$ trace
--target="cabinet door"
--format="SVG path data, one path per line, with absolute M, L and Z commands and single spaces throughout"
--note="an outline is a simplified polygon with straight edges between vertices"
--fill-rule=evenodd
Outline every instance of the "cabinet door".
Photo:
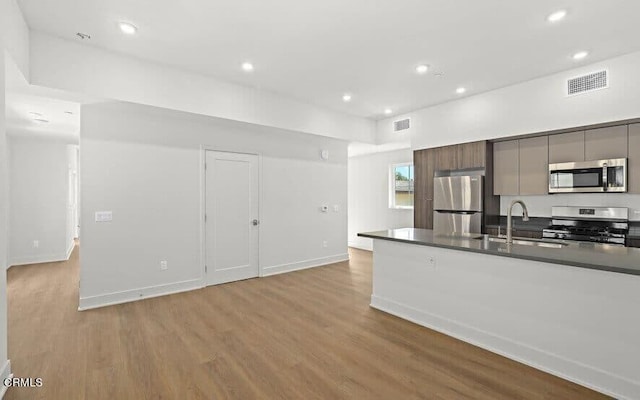
M 529 195 L 548 194 L 548 155 L 549 149 L 548 136 L 537 137 L 519 140 L 519 195 Z
M 518 155 L 518 140 L 498 142 L 494 143 L 494 195 L 519 195 L 519 175 L 518 170 L 519 166 Z
M 478 168 L 484 168 L 486 165 L 486 148 L 487 146 L 486 141 L 478 141 L 480 142 L 465 143 L 457 146 L 457 169 Z
M 439 171 L 440 170 L 454 170 L 458 169 L 457 156 L 457 148 L 456 144 L 451 146 L 447 146 L 441 147 L 435 149 L 435 169 Z
M 584 131 L 570 133 L 551 135 L 549 137 L 549 163 L 577 162 L 585 160 L 584 155 L 585 138 Z
M 607 159 L 626 158 L 628 155 L 628 142 L 627 125 L 618 126 L 589 130 L 585 131 L 585 160 L 598 160 Z
M 628 152 L 628 192 L 633 193 L 640 194 L 640 124 L 629 125 Z
M 415 182 L 414 205 L 414 228 L 432 229 L 433 225 L 433 187 L 434 165 L 434 149 L 421 150 L 414 151 L 414 176 Z

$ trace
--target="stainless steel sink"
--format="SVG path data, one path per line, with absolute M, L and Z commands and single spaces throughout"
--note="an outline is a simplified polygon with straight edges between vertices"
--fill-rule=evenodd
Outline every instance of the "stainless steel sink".
M 549 248 L 562 248 L 569 245 L 568 243 L 553 241 L 549 241 L 537 239 L 513 239 L 513 244 L 533 246 Z M 507 239 L 503 237 L 489 237 L 489 241 L 493 242 L 506 243 Z

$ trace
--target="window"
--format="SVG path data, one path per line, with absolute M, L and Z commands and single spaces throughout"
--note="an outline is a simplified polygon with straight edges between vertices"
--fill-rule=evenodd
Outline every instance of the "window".
M 390 208 L 407 209 L 412 209 L 414 206 L 414 166 L 408 162 L 403 164 L 396 164 L 391 166 L 390 175 Z

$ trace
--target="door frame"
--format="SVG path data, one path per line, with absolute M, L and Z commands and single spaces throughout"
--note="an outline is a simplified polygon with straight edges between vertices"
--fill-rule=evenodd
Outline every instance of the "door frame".
M 208 145 L 200 145 L 200 160 L 199 164 L 200 170 L 200 266 L 201 276 L 200 274 L 201 288 L 207 287 L 206 254 L 206 223 L 205 219 L 206 209 L 206 155 L 208 151 L 237 154 L 241 154 L 257 156 L 258 160 L 258 202 L 258 220 L 260 221 L 263 214 L 263 202 L 262 155 L 261 153 L 242 151 L 235 151 Z M 260 237 L 261 223 L 258 229 L 258 277 L 263 277 L 264 273 L 263 269 L 261 243 Z

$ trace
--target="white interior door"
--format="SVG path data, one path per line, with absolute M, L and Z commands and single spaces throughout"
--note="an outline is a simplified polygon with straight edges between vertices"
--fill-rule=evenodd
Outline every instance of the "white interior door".
M 207 284 L 212 285 L 256 277 L 259 275 L 258 251 L 259 216 L 259 188 L 258 159 L 256 155 L 210 151 L 206 151 L 205 207 L 206 217 L 205 243 Z

